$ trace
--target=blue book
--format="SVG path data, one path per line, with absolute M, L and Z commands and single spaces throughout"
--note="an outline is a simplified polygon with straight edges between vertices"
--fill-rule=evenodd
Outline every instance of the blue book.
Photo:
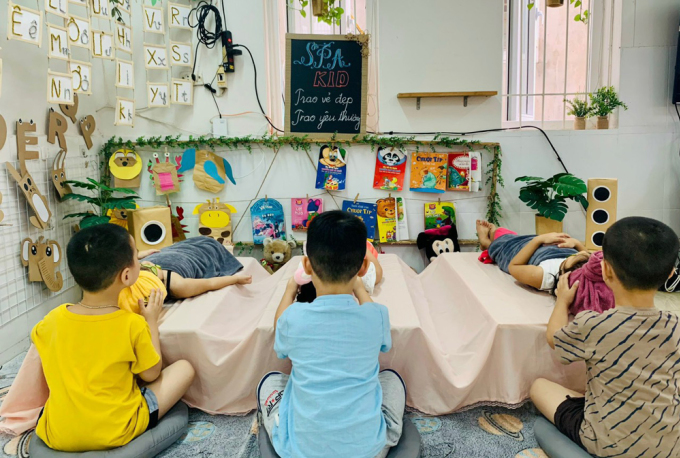
M 250 210 L 253 229 L 253 235 L 254 243 L 258 245 L 263 244 L 265 238 L 279 239 L 286 240 L 285 223 L 283 207 L 279 202 L 273 199 L 265 198 L 257 201 L 251 206 Z
M 377 213 L 377 205 L 374 203 L 354 202 L 345 200 L 343 203 L 342 210 L 358 217 L 363 221 L 367 229 L 367 237 L 369 241 L 373 241 L 375 237 L 375 232 Z

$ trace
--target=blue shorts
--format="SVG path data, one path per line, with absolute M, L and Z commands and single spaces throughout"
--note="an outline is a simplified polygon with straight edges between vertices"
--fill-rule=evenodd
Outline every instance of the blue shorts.
M 156 396 L 154 392 L 146 387 L 141 388 L 141 392 L 146 402 L 149 412 L 149 423 L 147 427 L 147 431 L 152 429 L 156 427 L 158 423 L 159 419 L 159 410 L 158 401 Z

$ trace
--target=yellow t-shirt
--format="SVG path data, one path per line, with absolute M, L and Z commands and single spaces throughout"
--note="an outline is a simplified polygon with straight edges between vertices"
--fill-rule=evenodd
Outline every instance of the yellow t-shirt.
M 163 300 L 167 297 L 167 291 L 165 285 L 156 275 L 149 271 L 145 270 L 141 270 L 137 281 L 131 286 L 126 288 L 119 293 L 118 305 L 121 309 L 133 312 L 139 315 L 139 299 L 145 300 L 149 298 L 152 289 L 161 289 L 163 296 Z
M 108 449 L 125 445 L 145 431 L 149 421 L 149 411 L 134 376 L 158 364 L 160 358 L 153 346 L 149 327 L 143 317 L 123 310 L 104 315 L 78 315 L 67 309 L 67 303 L 53 310 L 32 329 L 31 338 L 39 353 L 50 394 L 36 430 L 37 435 L 51 448 L 68 452 L 76 452 Z

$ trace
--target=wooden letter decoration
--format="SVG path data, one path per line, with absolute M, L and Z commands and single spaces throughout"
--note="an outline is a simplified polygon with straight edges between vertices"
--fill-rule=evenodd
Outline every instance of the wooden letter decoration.
M 1 114 L 0 117 L 0 150 L 4 147 L 7 135 L 7 126 L 4 118 Z
M 68 128 L 67 122 L 65 117 L 50 108 L 49 117 L 49 122 L 47 140 L 50 144 L 55 144 L 55 136 L 58 140 L 60 148 L 65 151 L 67 150 L 67 143 L 64 135 Z
M 62 149 L 56 156 L 54 161 L 51 175 L 51 179 L 61 200 L 66 195 L 72 192 L 70 185 L 66 183 L 67 179 L 65 175 L 65 166 L 66 150 Z
M 88 149 L 91 149 L 93 145 L 92 140 L 92 136 L 96 128 L 96 124 L 95 119 L 92 115 L 88 115 L 80 121 L 81 131 L 84 140 Z
M 29 238 L 24 239 L 21 243 L 21 259 L 23 266 L 28 267 L 28 276 L 30 282 L 44 282 L 48 289 L 55 292 L 61 290 L 63 283 L 63 279 L 60 272 L 57 269 L 61 261 L 61 249 L 58 243 L 52 240 L 46 240 L 41 236 L 36 243 Z
M 75 124 L 77 120 L 76 117 L 79 105 L 79 100 L 78 95 L 76 92 L 73 96 L 73 104 L 68 105 L 64 104 L 59 105 L 62 112 L 65 115 Z

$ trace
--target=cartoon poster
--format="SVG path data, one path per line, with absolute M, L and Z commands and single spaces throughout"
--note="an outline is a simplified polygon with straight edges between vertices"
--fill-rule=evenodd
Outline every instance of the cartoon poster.
M 397 216 L 396 199 L 392 197 L 385 199 L 380 199 L 376 202 L 377 208 L 377 218 L 379 231 L 380 243 L 393 242 L 397 241 Z
M 397 240 L 402 241 L 409 240 L 408 221 L 407 222 L 406 203 L 404 197 L 396 197 L 397 211 Z
M 367 237 L 369 241 L 373 241 L 375 237 L 375 233 L 377 212 L 377 205 L 372 203 L 355 202 L 350 200 L 351 201 L 343 201 L 342 210 L 358 217 L 363 221 L 367 229 Z
M 425 222 L 425 230 L 440 228 L 447 225 L 452 225 L 456 223 L 455 206 L 453 202 L 433 202 L 431 203 L 426 203 L 424 212 Z
M 447 191 L 470 191 L 471 160 L 470 153 L 449 153 L 448 158 L 448 168 Z
M 320 149 L 317 171 L 316 189 L 335 190 L 344 190 L 346 183 L 346 175 L 347 153 L 345 149 L 335 146 L 323 145 Z
M 265 198 L 257 201 L 251 206 L 250 210 L 253 229 L 253 237 L 255 245 L 262 245 L 265 238 L 269 238 L 286 240 L 285 222 L 283 208 L 280 202 L 273 199 Z
M 440 193 L 444 193 L 446 188 L 446 183 L 448 160 L 448 155 L 444 153 L 412 153 L 411 160 L 411 175 L 410 190 L 418 192 Z
M 323 211 L 323 200 L 320 198 L 292 198 L 291 203 L 292 231 L 306 232 L 311 221 Z
M 407 156 L 403 151 L 393 148 L 381 148 L 378 149 L 377 153 L 373 188 L 390 191 L 402 191 L 405 174 Z

